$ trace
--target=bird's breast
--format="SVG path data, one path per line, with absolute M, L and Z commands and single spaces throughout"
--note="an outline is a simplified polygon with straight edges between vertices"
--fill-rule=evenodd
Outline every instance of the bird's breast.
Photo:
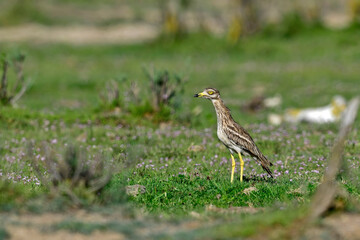
M 231 144 L 231 143 L 227 136 L 223 130 L 221 126 L 218 126 L 217 133 L 217 135 L 220 141 L 225 145 L 229 147 Z

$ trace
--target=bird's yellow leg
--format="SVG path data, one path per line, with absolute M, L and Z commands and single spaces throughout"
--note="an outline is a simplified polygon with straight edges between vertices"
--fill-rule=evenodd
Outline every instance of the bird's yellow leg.
M 232 165 L 231 178 L 231 184 L 233 182 L 234 172 L 236 163 L 233 155 L 231 154 L 232 161 Z
M 238 154 L 240 159 L 240 180 L 242 183 L 243 179 L 243 172 L 244 162 L 242 158 L 240 151 Z

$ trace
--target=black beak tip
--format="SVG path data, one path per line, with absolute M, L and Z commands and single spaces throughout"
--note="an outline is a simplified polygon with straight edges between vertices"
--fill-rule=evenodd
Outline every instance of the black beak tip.
M 198 94 L 194 94 L 194 97 L 199 97 L 199 95 Z

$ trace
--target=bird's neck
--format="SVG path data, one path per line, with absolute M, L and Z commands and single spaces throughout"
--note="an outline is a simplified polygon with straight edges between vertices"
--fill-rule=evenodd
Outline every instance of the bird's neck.
M 212 102 L 214 106 L 216 112 L 217 118 L 218 123 L 220 123 L 225 119 L 232 119 L 232 117 L 230 111 L 225 105 L 222 100 L 222 99 L 218 98 L 220 99 L 212 99 Z

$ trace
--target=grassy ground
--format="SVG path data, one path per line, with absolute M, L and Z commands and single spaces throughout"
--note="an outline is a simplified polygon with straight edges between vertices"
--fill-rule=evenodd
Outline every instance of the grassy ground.
M 88 201 L 88 207 L 106 204 L 117 204 L 124 201 L 123 186 L 138 184 L 145 186 L 147 192 L 126 199 L 135 207 L 162 217 L 184 216 L 194 212 L 207 215 L 205 206 L 214 205 L 221 208 L 238 207 L 264 208 L 272 213 L 294 206 L 306 206 L 322 177 L 330 149 L 338 129 L 337 124 L 323 125 L 310 124 L 270 126 L 266 119 L 268 113 L 274 112 L 281 113 L 286 107 L 309 107 L 326 105 L 334 95 L 339 94 L 348 99 L 358 94 L 358 67 L 360 60 L 359 35 L 352 31 L 330 32 L 318 30 L 290 38 L 256 36 L 242 40 L 237 46 L 228 46 L 224 40 L 202 35 L 195 35 L 181 41 L 171 42 L 159 41 L 143 45 L 129 46 L 87 46 L 79 47 L 45 44 L 1 44 L 0 49 L 11 54 L 19 51 L 26 52 L 25 74 L 32 78 L 32 87 L 18 103 L 19 108 L 0 107 L 1 136 L 1 164 L 0 173 L 3 179 L 16 183 L 10 185 L 3 183 L 0 187 L 5 193 L 0 198 L 1 210 L 14 210 L 22 206 L 33 211 L 58 210 L 64 207 L 62 201 L 54 203 L 54 197 L 46 198 L 52 205 L 45 209 L 42 201 L 34 201 L 48 190 L 40 184 L 40 179 L 36 176 L 27 152 L 29 142 L 33 143 L 39 159 L 44 157 L 39 149 L 45 142 L 55 153 L 61 153 L 67 143 L 74 143 L 84 147 L 92 160 L 97 152 L 106 153 L 123 164 L 121 169 L 115 173 L 103 193 Z M 143 66 L 164 69 L 189 77 L 182 97 L 183 103 L 174 116 L 164 124 L 149 120 L 147 115 L 129 114 L 122 110 L 117 116 L 100 104 L 98 93 L 110 79 L 126 77 L 136 82 L 144 89 L 150 88 L 143 71 Z M 250 158 L 245 158 L 245 181 L 240 184 L 238 169 L 234 183 L 230 184 L 230 154 L 216 139 L 216 118 L 211 103 L 191 96 L 209 86 L 218 88 L 237 121 L 249 130 L 261 150 L 274 164 L 273 171 L 276 179 L 268 179 L 259 166 Z M 357 183 L 359 176 L 359 118 L 346 147 L 345 161 L 353 174 L 343 174 L 340 178 L 341 185 L 358 200 L 360 192 Z M 239 106 L 261 91 L 268 96 L 279 94 L 283 97 L 283 105 L 273 110 L 265 110 L 254 115 L 242 111 Z M 255 218 L 245 222 L 243 230 L 229 233 L 229 237 L 246 236 L 254 232 L 251 225 L 263 218 L 264 214 L 258 213 Z M 276 214 L 267 221 L 264 226 L 280 223 L 292 218 L 290 214 Z M 217 219 L 229 220 L 229 215 L 208 217 L 218 224 Z M 67 229 L 66 222 L 51 229 Z M 102 228 L 110 229 L 116 228 L 116 224 L 109 223 Z M 96 223 L 84 230 L 100 228 Z M 191 150 L 192 145 L 202 146 L 196 151 Z M 83 223 L 72 224 L 84 228 Z

